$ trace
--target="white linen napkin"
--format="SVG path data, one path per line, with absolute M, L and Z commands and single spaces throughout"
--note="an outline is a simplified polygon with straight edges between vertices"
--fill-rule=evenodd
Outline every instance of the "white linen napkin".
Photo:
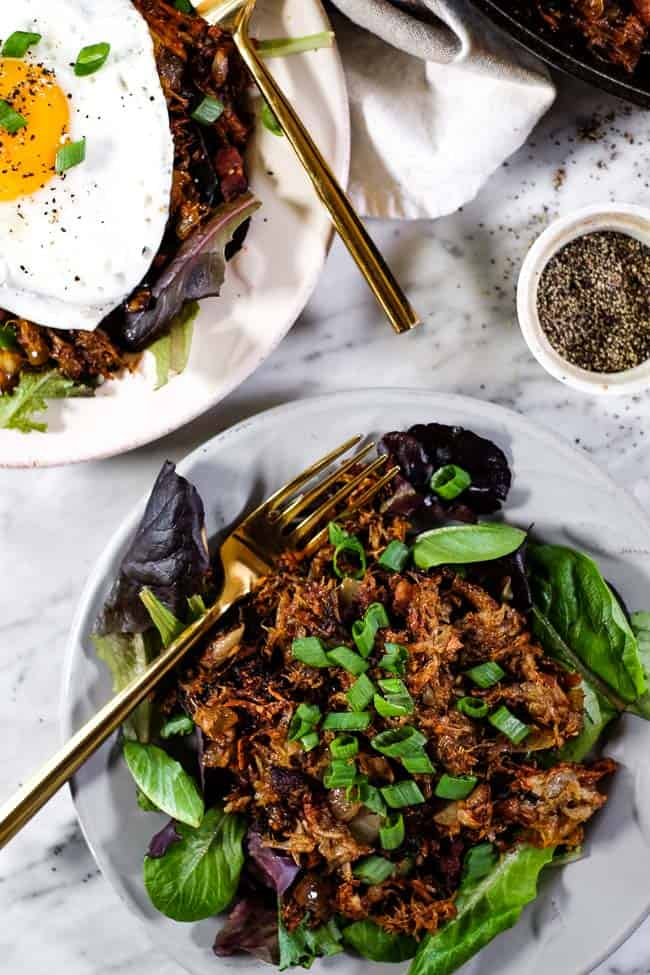
M 465 0 L 332 0 L 345 17 L 333 17 L 350 90 L 352 121 L 352 161 L 350 194 L 359 211 L 368 216 L 400 218 L 432 218 L 452 212 L 474 197 L 492 172 L 525 141 L 530 131 L 554 101 L 555 89 L 544 66 L 515 45 L 511 45 Z

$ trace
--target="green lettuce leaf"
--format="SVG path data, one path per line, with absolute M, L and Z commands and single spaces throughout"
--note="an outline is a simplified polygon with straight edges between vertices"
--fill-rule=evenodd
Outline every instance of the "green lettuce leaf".
M 182 623 L 147 587 L 140 592 L 140 598 L 151 618 L 161 638 L 163 647 L 167 648 L 188 627 L 189 623 Z
M 150 632 L 133 634 L 111 633 L 103 635 L 95 634 L 91 636 L 97 655 L 110 669 L 114 694 L 118 693 L 145 670 L 147 666 L 160 652 L 160 639 L 155 631 Z M 132 713 L 122 726 L 126 737 L 136 739 L 142 742 L 147 742 L 150 736 L 153 705 L 147 698 Z
M 224 910 L 234 898 L 244 862 L 243 843 L 247 825 L 241 816 L 225 814 L 221 809 L 213 808 L 206 812 L 200 826 L 195 829 L 181 823 L 175 826 L 182 839 L 172 844 L 161 858 L 144 857 L 144 884 L 153 904 L 163 915 L 180 922 L 194 922 L 210 917 Z
M 139 791 L 160 810 L 179 822 L 195 827 L 200 826 L 204 813 L 204 803 L 194 780 L 183 768 L 180 764 L 159 747 L 130 740 L 124 743 L 124 756 L 132 776 Z
M 47 410 L 47 400 L 76 397 L 93 396 L 95 391 L 88 386 L 64 377 L 56 369 L 44 372 L 22 373 L 17 387 L 9 394 L 0 395 L 0 429 L 13 429 L 25 433 L 47 431 L 47 424 L 36 420 L 35 416 Z
M 314 929 L 308 927 L 308 917 L 306 916 L 298 927 L 293 932 L 289 932 L 283 924 L 280 910 L 279 909 L 278 930 L 278 937 L 280 956 L 279 967 L 281 971 L 293 967 L 310 968 L 314 960 L 318 957 L 326 957 L 340 953 L 343 949 L 341 945 L 341 933 L 333 919 L 326 924 Z
M 194 327 L 194 323 L 200 308 L 198 302 L 194 301 L 187 303 L 171 323 L 169 332 L 152 343 L 147 350 L 155 357 L 157 380 L 155 390 L 160 389 L 168 383 L 172 374 L 179 375 L 184 371 L 187 366 L 191 349 Z
M 526 539 L 526 533 L 505 523 L 481 523 L 474 525 L 452 525 L 430 530 L 419 535 L 414 546 L 413 553 L 415 563 L 419 568 L 426 569 L 447 564 L 468 564 L 497 559 L 510 554 L 518 549 Z
M 528 551 L 528 562 L 531 569 L 531 584 L 535 602 L 563 641 L 589 670 L 599 677 L 624 701 L 629 704 L 638 700 L 647 691 L 647 684 L 639 655 L 637 641 L 620 604 L 601 575 L 595 562 L 584 554 L 565 547 L 554 545 L 530 545 Z
M 639 658 L 647 681 L 650 686 L 650 613 L 641 611 L 632 614 L 630 621 L 631 626 L 637 640 Z M 650 718 L 650 690 L 639 698 L 635 705 L 628 709 L 645 718 Z
M 475 881 L 468 880 L 461 884 L 456 903 L 458 913 L 456 918 L 445 925 L 435 935 L 428 935 L 421 944 L 408 975 L 450 975 L 501 932 L 514 925 L 518 920 L 525 905 L 536 897 L 538 878 L 542 868 L 553 859 L 554 848 L 540 849 L 522 845 L 507 853 L 486 877 Z
M 344 928 L 342 934 L 344 942 L 361 956 L 376 962 L 398 963 L 414 957 L 418 948 L 418 943 L 415 938 L 406 935 L 392 934 L 371 920 L 362 920 L 351 924 Z

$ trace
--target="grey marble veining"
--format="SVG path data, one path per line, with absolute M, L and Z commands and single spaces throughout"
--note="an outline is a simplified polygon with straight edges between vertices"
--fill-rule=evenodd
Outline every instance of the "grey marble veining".
M 0 795 L 8 794 L 58 744 L 58 699 L 66 634 L 87 573 L 121 517 L 148 487 L 164 458 L 177 459 L 206 438 L 249 415 L 286 400 L 322 392 L 362 386 L 414 386 L 468 394 L 507 405 L 565 436 L 590 454 L 650 510 L 650 395 L 610 400 L 586 398 L 549 379 L 527 352 L 514 318 L 514 286 L 521 259 L 535 236 L 553 217 L 580 205 L 606 200 L 650 204 L 650 115 L 562 78 L 558 102 L 524 148 L 495 174 L 476 200 L 456 214 L 434 223 L 376 224 L 372 230 L 424 318 L 424 328 L 397 339 L 381 319 L 343 248 L 336 244 L 315 297 L 287 339 L 261 369 L 217 409 L 167 439 L 121 458 L 72 468 L 34 472 L 0 472 Z M 159 953 L 101 877 L 77 827 L 68 793 L 61 793 L 0 856 L 0 970 L 8 975 L 51 973 L 70 975 L 179 975 L 179 968 Z M 630 975 L 650 972 L 650 923 L 646 924 L 597 972 Z

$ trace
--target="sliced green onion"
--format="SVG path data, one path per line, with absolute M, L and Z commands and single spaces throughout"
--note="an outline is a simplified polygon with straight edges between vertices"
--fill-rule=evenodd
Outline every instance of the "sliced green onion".
M 350 786 L 354 783 L 357 773 L 355 764 L 344 760 L 334 759 L 328 767 L 324 775 L 323 782 L 327 789 L 343 788 Z
M 372 748 L 388 757 L 401 759 L 406 756 L 419 755 L 427 741 L 426 737 L 413 727 L 409 726 L 404 726 L 399 728 L 389 729 L 375 736 L 371 741 Z
M 380 557 L 378 561 L 379 565 L 391 571 L 402 572 L 407 564 L 410 557 L 410 548 L 404 543 L 398 540 L 392 540 Z
M 298 706 L 291 720 L 288 731 L 288 741 L 298 740 L 312 732 L 321 719 L 322 715 L 320 708 L 316 705 L 310 705 L 302 702 Z
M 109 56 L 111 48 L 110 44 L 106 42 L 99 43 L 82 48 L 78 55 L 74 68 L 75 75 L 82 77 L 90 75 L 99 70 L 106 62 Z
M 390 808 L 402 808 L 407 806 L 420 804 L 426 802 L 420 789 L 414 780 L 405 780 L 381 789 L 382 796 Z
M 3 45 L 1 53 L 3 57 L 16 58 L 23 58 L 30 47 L 39 43 L 42 38 L 41 34 L 31 32 L 17 31 L 9 36 Z
M 358 788 L 357 799 L 369 810 L 379 815 L 384 815 L 386 812 L 386 805 L 381 795 L 380 790 L 366 781 L 359 784 Z
M 353 757 L 359 752 L 359 744 L 357 739 L 351 735 L 345 735 L 336 737 L 330 744 L 330 751 L 334 759 L 348 759 Z
M 175 0 L 174 5 L 175 9 L 183 13 L 188 14 L 193 13 L 195 8 L 189 0 Z
M 488 842 L 483 842 L 471 848 L 467 853 L 464 859 L 463 870 L 463 880 L 472 881 L 479 880 L 488 875 L 498 860 L 498 854 L 492 843 Z
M 295 638 L 292 643 L 292 654 L 293 658 L 309 666 L 321 668 L 331 666 L 320 638 L 315 637 Z
M 313 51 L 323 48 L 331 47 L 334 40 L 334 34 L 331 30 L 295 38 L 279 38 L 256 41 L 257 52 L 264 58 L 283 57 Z
M 160 731 L 160 736 L 165 739 L 177 736 L 185 736 L 191 734 L 195 727 L 194 723 L 190 717 L 186 715 L 177 715 L 168 719 L 163 725 Z
M 401 761 L 405 770 L 411 774 L 431 774 L 435 771 L 434 767 L 426 753 L 423 750 L 420 754 L 402 756 Z
M 384 669 L 404 677 L 408 660 L 408 652 L 406 647 L 396 643 L 386 642 L 384 647 L 385 651 L 379 662 L 379 666 Z
M 379 884 L 386 880 L 393 875 L 395 868 L 394 864 L 382 857 L 377 855 L 371 855 L 358 862 L 353 869 L 353 875 L 358 879 L 367 884 L 372 885 Z
M 442 799 L 458 800 L 466 798 L 474 789 L 478 781 L 477 777 L 471 776 L 452 776 L 445 773 L 441 777 L 435 789 L 435 795 Z
M 442 467 L 435 471 L 430 480 L 430 487 L 437 495 L 446 500 L 452 500 L 457 497 L 471 485 L 471 477 L 465 469 L 453 464 L 449 464 Z
M 380 688 L 385 692 L 389 694 L 409 694 L 408 689 L 404 683 L 400 678 L 385 678 L 378 681 Z
M 359 676 L 367 671 L 369 664 L 355 652 L 344 646 L 339 646 L 327 652 L 327 657 L 329 661 L 342 667 L 348 672 L 355 676 Z
M 276 136 L 283 136 L 284 134 L 283 130 L 280 125 L 278 120 L 270 106 L 265 99 L 262 104 L 261 113 L 261 119 L 264 127 Z
M 375 708 L 382 717 L 399 717 L 414 713 L 414 704 L 406 686 L 399 678 L 379 679 L 379 684 L 385 693 L 384 697 L 376 694 L 373 700 Z
M 363 673 L 354 683 L 345 694 L 352 710 L 356 712 L 362 712 L 372 700 L 376 690 L 375 686 L 371 680 Z
M 351 536 L 346 536 L 341 542 L 336 545 L 333 557 L 333 569 L 338 578 L 342 579 L 348 577 L 360 580 L 365 576 L 367 565 L 365 551 L 360 541 L 356 538 Z M 339 556 L 345 553 L 356 556 L 359 562 L 359 568 L 352 572 L 348 572 L 341 568 L 339 564 Z
M 362 620 L 354 621 L 352 628 L 352 635 L 359 651 L 364 658 L 368 657 L 372 651 L 376 635 L 379 629 L 389 626 L 389 619 L 383 606 L 379 603 L 372 603 L 368 607 Z
M 328 525 L 328 537 L 330 544 L 335 547 L 341 544 L 346 539 L 350 537 L 349 532 L 336 522 L 330 522 Z
M 330 712 L 326 716 L 322 726 L 323 730 L 346 731 L 363 731 L 370 725 L 372 715 L 367 711 L 362 712 Z
M 0 127 L 10 134 L 14 134 L 23 128 L 27 126 L 27 121 L 20 113 L 16 112 L 8 102 L 0 99 Z
M 311 732 L 300 737 L 300 742 L 305 752 L 309 752 L 314 748 L 318 746 L 320 739 L 317 732 Z
M 484 689 L 488 688 L 499 682 L 505 676 L 505 672 L 495 661 L 489 661 L 472 668 L 466 672 L 467 676 L 480 687 Z
M 0 324 L 0 350 L 12 350 L 17 349 L 16 330 L 11 324 Z
M 379 835 L 382 848 L 386 850 L 392 850 L 396 849 L 403 843 L 405 836 L 405 832 L 403 814 L 399 813 L 386 818 L 384 824 L 380 829 Z
M 221 116 L 225 109 L 224 104 L 218 99 L 211 96 L 205 96 L 191 114 L 192 120 L 204 126 L 209 126 L 214 124 Z
M 476 697 L 466 696 L 457 701 L 456 706 L 459 711 L 468 716 L 475 719 L 480 719 L 487 716 L 489 709 L 488 703 Z
M 524 740 L 530 732 L 530 728 L 509 711 L 507 707 L 501 706 L 498 710 L 491 715 L 488 720 L 496 729 L 507 736 L 513 743 L 518 744 Z
M 58 174 L 62 174 L 74 167 L 82 163 L 86 157 L 86 139 L 84 138 L 75 142 L 68 142 L 59 149 L 56 155 L 55 164 L 55 169 Z

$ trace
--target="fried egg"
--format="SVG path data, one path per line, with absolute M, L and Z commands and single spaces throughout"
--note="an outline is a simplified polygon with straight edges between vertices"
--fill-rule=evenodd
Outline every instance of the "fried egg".
M 130 0 L 24 0 L 0 5 L 0 37 L 6 39 L 18 31 L 42 35 L 21 58 L 0 54 L 0 307 L 20 317 L 55 328 L 93 330 L 143 280 L 160 246 L 169 214 L 174 149 L 166 104 L 155 63 L 152 38 L 145 22 Z M 79 77 L 74 66 L 82 49 L 99 44 L 111 46 L 105 63 L 93 73 Z M 56 170 L 60 147 L 85 140 L 85 159 L 63 172 Z M 9 109 L 21 118 L 19 129 L 5 121 Z

